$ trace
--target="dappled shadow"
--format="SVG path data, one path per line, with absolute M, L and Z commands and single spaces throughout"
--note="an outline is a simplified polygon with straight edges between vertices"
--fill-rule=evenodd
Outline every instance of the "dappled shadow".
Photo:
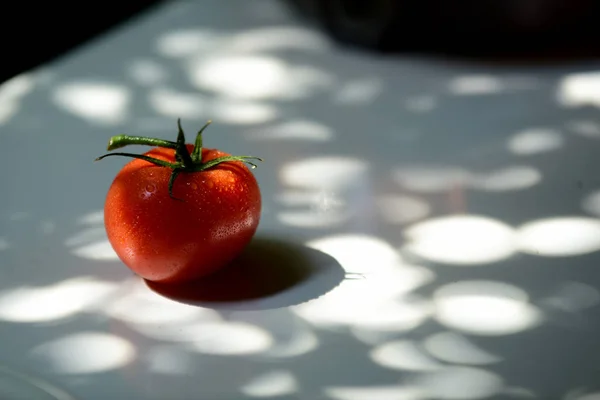
M 593 350 L 598 331 L 599 179 L 598 62 L 544 65 L 478 65 L 419 57 L 374 57 L 333 45 L 327 38 L 295 21 L 278 1 L 200 0 L 192 2 L 172 2 L 47 68 L 2 86 L 1 177 L 6 186 L 0 201 L 1 323 L 5 363 L 49 377 L 85 399 L 128 398 L 187 400 L 199 396 L 218 399 L 282 398 L 354 400 L 518 398 L 531 397 L 580 400 L 594 393 L 600 355 Z M 108 186 L 123 162 L 92 163 L 115 132 L 173 138 L 177 116 L 192 130 L 211 118 L 215 122 L 204 144 L 239 154 L 254 154 L 266 160 L 255 172 L 264 200 L 257 240 L 240 263 L 197 286 L 179 288 L 177 302 L 156 293 L 121 264 L 106 239 L 101 211 Z M 313 266 L 288 262 L 293 253 Z
M 145 281 L 149 288 L 155 292 L 170 299 L 188 304 L 217 309 L 233 309 L 254 310 L 287 307 L 308 301 L 323 295 L 337 286 L 345 277 L 344 271 L 336 260 L 325 253 L 291 242 L 269 238 L 256 237 L 236 260 L 225 268 L 209 276 L 195 281 L 178 284 L 167 284 Z

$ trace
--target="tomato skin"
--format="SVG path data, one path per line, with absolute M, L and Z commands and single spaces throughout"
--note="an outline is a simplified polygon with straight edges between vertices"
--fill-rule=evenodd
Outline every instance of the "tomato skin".
M 252 172 L 241 162 L 226 162 L 202 172 L 180 173 L 173 186 L 173 196 L 181 200 L 174 199 L 169 196 L 168 185 L 172 170 L 135 158 L 125 165 L 116 176 L 107 193 L 104 210 L 104 221 L 109 242 L 122 262 L 134 272 L 147 280 L 166 283 L 187 281 L 202 277 L 218 270 L 238 256 L 255 234 L 259 223 L 261 211 L 261 196 L 257 181 Z M 156 148 L 143 154 L 165 161 L 175 162 L 174 149 Z M 230 154 L 214 149 L 202 148 L 202 162 Z M 194 145 L 186 145 L 191 154 Z

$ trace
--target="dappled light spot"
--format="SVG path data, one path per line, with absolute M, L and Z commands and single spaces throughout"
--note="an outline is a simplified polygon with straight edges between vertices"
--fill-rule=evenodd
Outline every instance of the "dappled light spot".
M 136 350 L 133 344 L 123 338 L 111 334 L 90 331 L 71 334 L 42 344 L 31 351 L 31 355 L 54 372 L 62 374 L 84 374 L 104 372 L 124 367 L 134 360 L 136 356 Z
M 121 123 L 127 115 L 131 99 L 131 94 L 125 86 L 107 82 L 93 82 L 82 81 L 62 84 L 55 89 L 52 95 L 52 99 L 57 106 L 70 113 L 82 118 L 93 122 L 111 124 Z
M 406 108 L 410 111 L 416 113 L 424 113 L 432 111 L 437 105 L 437 101 L 436 97 L 429 95 L 422 95 L 407 99 L 405 103 Z
M 526 189 L 536 185 L 542 180 L 542 174 L 537 169 L 529 166 L 513 166 L 485 173 L 477 174 L 473 174 L 469 182 L 469 186 L 476 189 L 492 192 L 500 192 Z
M 5 81 L 0 86 L 0 125 L 2 125 L 9 122 L 19 109 L 22 97 L 29 93 L 34 87 L 34 78 L 29 74 L 22 74 Z
M 520 301 L 527 301 L 529 298 L 527 292 L 520 288 L 513 285 L 501 282 L 491 281 L 464 281 L 448 285 L 438 291 L 438 294 L 447 296 L 454 295 L 458 295 L 475 293 L 480 294 L 484 293 L 491 296 L 506 297 Z
M 459 215 L 427 220 L 416 224 L 405 230 L 406 243 L 403 247 L 403 250 L 432 261 L 449 264 L 468 266 L 481 266 L 481 264 L 492 263 L 508 258 L 513 255 L 516 249 L 516 241 L 513 229 L 501 222 L 484 216 L 468 215 Z
M 316 349 L 319 345 L 319 339 L 312 330 L 303 326 L 294 329 L 292 336 L 288 339 L 283 341 L 279 340 L 269 349 L 263 355 L 274 358 L 285 358 L 296 357 L 310 352 Z
M 521 251 L 528 253 L 549 257 L 561 257 L 572 256 L 591 253 L 600 250 L 600 220 L 591 218 L 573 216 L 571 217 L 558 217 L 542 219 L 524 224 L 518 230 L 518 243 Z
M 65 241 L 65 245 L 71 248 L 71 253 L 76 256 L 87 259 L 96 260 L 118 260 L 118 257 L 107 238 L 104 227 L 97 227 L 95 228 L 87 228 L 75 235 L 70 237 Z
M 440 323 L 448 327 L 468 333 L 483 335 L 507 335 L 517 333 L 538 326 L 542 318 L 540 311 L 528 302 L 527 293 L 519 288 L 505 283 L 490 281 L 465 281 L 446 285 L 437 290 L 434 295 L 435 317 Z
M 350 325 L 357 330 L 362 329 L 366 331 L 373 330 L 388 332 L 408 332 L 422 325 L 431 315 L 431 308 L 428 301 L 421 299 L 410 299 L 412 300 L 382 301 L 375 303 L 368 302 L 364 306 L 358 305 L 354 305 L 356 312 L 353 316 L 351 311 L 338 311 L 338 315 L 328 319 L 334 322 L 337 318 L 338 324 Z M 323 316 L 329 310 L 324 309 Z M 318 313 L 312 313 L 313 317 Z M 301 314 L 305 316 L 308 314 Z
M 248 132 L 247 137 L 253 140 L 291 140 L 308 141 L 325 142 L 334 139 L 334 133 L 332 128 L 314 121 L 298 119 L 289 121 L 270 127 L 264 127 Z
M 6 101 L 11 101 L 20 100 L 24 96 L 31 92 L 35 86 L 35 79 L 34 75 L 28 73 L 24 73 L 13 77 L 7 80 L 0 85 L 0 103 L 4 103 Z
M 397 299 L 400 296 L 405 295 L 415 289 L 433 281 L 436 275 L 430 269 L 423 267 L 399 263 L 394 266 L 389 266 L 395 269 L 386 272 L 383 264 L 379 271 L 375 268 L 371 268 L 371 272 L 365 271 L 363 282 L 366 280 L 369 286 L 373 285 L 372 290 L 376 291 L 375 287 L 379 288 L 381 297 L 385 298 L 389 296 Z M 408 306 L 415 306 L 421 302 L 413 303 L 406 298 Z
M 418 323 L 408 324 L 406 325 L 406 329 L 387 330 L 383 330 L 366 327 L 352 327 L 351 332 L 354 337 L 361 342 L 371 346 L 379 345 L 397 339 L 399 333 L 407 332 L 417 327 L 422 322 L 418 320 Z
M 180 325 L 198 322 L 221 320 L 215 311 L 178 303 L 164 298 L 148 290 L 141 280 L 136 278 L 127 287 L 126 293 L 106 306 L 103 312 L 112 317 L 134 326 L 134 329 L 140 329 L 145 333 L 150 333 L 156 329 L 164 329 L 165 335 L 170 336 L 170 329 L 177 330 Z M 164 324 L 173 328 L 162 328 Z
M 278 221 L 285 225 L 307 228 L 325 228 L 342 224 L 350 219 L 353 215 L 350 211 L 347 202 L 334 193 L 323 190 L 301 192 L 295 191 L 286 192 L 279 196 L 278 200 L 285 205 L 293 208 L 278 213 L 277 216 Z
M 480 348 L 473 343 L 466 337 L 457 333 L 448 331 L 431 335 L 424 340 L 423 345 L 427 352 L 438 359 L 449 363 L 473 365 L 481 365 L 495 363 L 502 361 L 502 358 Z
M 307 246 L 321 251 L 330 255 L 336 259 L 347 272 L 356 273 L 378 273 L 394 271 L 397 267 L 400 261 L 400 257 L 398 253 L 389 243 L 384 240 L 374 236 L 358 234 L 341 234 L 343 235 L 328 236 L 321 238 L 312 240 L 306 243 Z
M 277 219 L 281 224 L 291 226 L 303 228 L 328 228 L 340 225 L 344 223 L 350 219 L 351 214 L 343 210 L 331 210 L 323 211 L 316 209 L 311 209 L 309 210 L 304 210 L 282 211 L 277 214 Z
M 513 154 L 520 155 L 531 155 L 555 150 L 562 147 L 565 142 L 561 133 L 553 129 L 537 128 L 532 128 L 520 132 L 511 137 L 508 143 L 508 148 Z
M 504 89 L 504 85 L 500 79 L 490 75 L 468 75 L 464 76 L 461 76 L 451 79 L 449 83 L 449 89 L 452 94 L 459 95 L 479 95 L 492 94 L 500 92 Z
M 366 78 L 350 81 L 345 83 L 335 92 L 333 97 L 334 103 L 345 105 L 366 105 L 375 101 L 378 96 L 383 92 L 383 84 L 380 79 L 372 78 Z
M 10 244 L 6 238 L 2 237 L 0 237 L 0 251 L 2 251 L 6 250 L 10 248 Z
M 273 338 L 267 331 L 251 324 L 238 322 L 207 322 L 195 330 L 195 334 L 192 341 L 188 342 L 188 349 L 206 354 L 229 356 L 254 354 L 263 352 L 269 349 L 273 343 Z
M 566 124 L 566 128 L 576 134 L 584 137 L 597 139 L 600 138 L 600 123 L 590 120 L 577 120 L 575 121 L 571 121 Z
M 250 397 L 264 398 L 291 395 L 298 391 L 298 384 L 295 377 L 291 372 L 284 370 L 274 370 L 263 374 L 256 377 L 241 387 L 241 392 Z
M 600 291 L 594 287 L 585 283 L 575 282 L 565 282 L 560 287 L 555 294 L 548 298 L 544 299 L 544 304 L 563 311 L 570 312 L 575 312 L 597 306 L 600 302 Z
M 380 197 L 375 201 L 383 221 L 392 224 L 404 224 L 414 222 L 427 216 L 431 210 L 429 204 L 419 198 L 402 195 L 386 195 Z
M 158 38 L 156 44 L 156 48 L 159 54 L 166 57 L 173 58 L 189 57 L 212 50 L 219 48 L 222 42 L 222 35 L 210 30 L 191 29 L 185 30 L 175 30 L 167 33 Z
M 431 316 L 431 307 L 428 301 L 421 299 L 394 300 L 389 298 L 389 289 L 379 291 L 376 284 L 371 285 L 367 283 L 362 286 L 357 282 L 346 281 L 329 294 L 311 302 L 294 307 L 293 312 L 313 325 L 325 327 L 344 325 L 350 326 L 357 329 L 356 334 L 360 336 L 363 332 L 375 331 L 396 332 L 404 332 L 412 330 L 419 326 Z M 373 312 L 376 308 L 377 312 Z
M 470 177 L 470 173 L 462 168 L 441 165 L 439 166 L 405 167 L 398 167 L 392 170 L 392 178 L 399 184 L 406 189 L 423 193 L 433 193 L 446 191 L 466 184 Z
M 562 78 L 559 84 L 556 96 L 558 103 L 566 107 L 579 107 L 588 105 L 600 107 L 600 72 L 588 72 L 569 74 Z
M 103 226 L 97 226 L 99 227 L 87 228 L 79 232 L 78 234 L 70 237 L 65 240 L 65 245 L 69 247 L 74 246 L 85 244 L 89 242 L 101 240 L 106 238 L 106 234 L 105 230 Z
M 336 81 L 335 75 L 333 75 L 323 70 L 310 66 L 299 65 L 299 66 L 290 67 L 290 77 L 293 83 L 291 87 L 291 92 L 282 94 L 281 99 L 296 99 L 307 98 L 310 96 L 326 90 L 331 90 Z
M 0 126 L 10 122 L 11 118 L 16 115 L 19 110 L 19 105 L 15 102 L 8 102 L 0 102 Z
M 271 26 L 248 30 L 235 34 L 224 41 L 221 48 L 226 51 L 243 53 L 266 52 L 285 50 L 324 51 L 330 48 L 330 42 L 326 36 L 314 30 L 301 27 L 285 26 Z
M 127 67 L 130 77 L 137 83 L 144 86 L 150 86 L 162 83 L 167 77 L 167 71 L 158 62 L 147 59 L 139 59 L 131 62 Z
M 600 291 L 595 287 L 591 285 L 579 282 L 565 282 L 560 289 L 557 294 L 558 297 L 563 299 L 563 304 L 571 310 L 579 310 L 593 307 L 600 304 Z
M 179 303 L 171 302 L 171 307 L 169 307 L 166 299 L 162 299 L 165 303 L 158 302 L 157 315 L 153 315 L 155 311 L 151 302 L 127 309 L 122 306 L 119 313 L 111 312 L 118 318 L 128 323 L 130 327 L 139 333 L 147 337 L 180 345 L 186 349 L 207 354 L 224 355 L 242 355 L 262 352 L 269 349 L 274 341 L 268 332 L 252 324 L 223 321 L 216 311 L 208 309 L 183 305 Z
M 370 353 L 371 359 L 376 363 L 382 366 L 389 368 L 407 371 L 429 371 L 441 368 L 443 365 L 424 352 L 423 349 L 413 342 L 408 340 L 398 340 L 375 347 Z
M 168 375 L 184 375 L 188 374 L 190 370 L 194 370 L 192 357 L 182 346 L 165 345 L 160 346 L 156 346 L 149 349 L 144 358 L 147 363 L 149 371 L 153 373 Z
M 370 386 L 354 386 L 326 387 L 324 390 L 329 397 L 336 400 L 423 400 L 429 400 L 429 398 L 424 390 L 414 386 L 396 385 L 374 385 Z
M 95 243 L 91 243 L 77 247 L 71 252 L 76 256 L 87 259 L 96 260 L 118 260 L 118 256 L 117 256 L 108 240 L 103 240 Z
M 449 367 L 441 370 L 420 374 L 414 378 L 414 383 L 427 393 L 429 398 L 433 398 L 441 400 L 469 400 L 484 399 L 500 393 L 504 388 L 504 383 L 501 377 L 494 373 L 482 369 L 467 367 Z
M 403 295 L 433 279 L 433 273 L 425 268 L 403 264 L 397 252 L 386 242 L 378 238 L 366 235 L 339 235 L 314 240 L 307 243 L 308 246 L 324 252 L 335 258 L 348 273 L 362 274 L 365 279 L 346 280 L 328 294 L 314 301 L 297 306 L 292 310 L 298 315 L 313 324 L 322 326 L 339 325 L 349 325 L 360 328 L 393 331 L 404 331 L 414 329 L 430 316 L 430 304 L 422 299 L 400 299 Z M 374 308 L 379 311 L 373 313 Z
M 600 217 L 600 189 L 586 195 L 582 201 L 582 208 L 584 211 L 597 217 Z
M 216 322 L 220 322 L 221 318 L 216 314 L 214 310 L 202 309 L 204 311 L 194 316 L 178 313 L 174 315 L 162 315 L 162 319 L 169 322 L 145 322 L 141 316 L 142 321 L 138 321 L 132 318 L 128 321 L 121 317 L 120 319 L 124 320 L 129 327 L 142 335 L 153 339 L 180 344 L 188 344 L 194 341 L 203 332 Z M 181 304 L 173 303 L 179 307 L 183 307 Z
M 277 118 L 280 113 L 276 107 L 268 104 L 251 101 L 242 101 L 233 99 L 224 98 L 215 100 L 210 103 L 210 113 L 216 121 L 236 125 L 250 125 L 266 123 Z
M 197 119 L 202 118 L 208 114 L 208 102 L 206 98 L 196 93 L 183 93 L 167 88 L 158 88 L 153 90 L 149 93 L 148 100 L 151 107 L 159 114 L 164 116 L 178 118 Z
M 324 190 L 320 190 L 291 190 L 278 194 L 275 199 L 279 203 L 287 207 L 310 206 L 318 203 L 325 198 L 331 198 L 337 201 L 342 201 L 334 193 Z
M 84 311 L 89 311 L 108 299 L 117 289 L 117 285 L 111 282 L 101 281 L 91 277 L 77 277 L 48 286 L 34 287 L 21 287 L 0 292 L 0 320 L 25 323 L 52 321 L 69 317 Z
M 281 100 L 303 98 L 309 96 L 316 90 L 322 90 L 323 85 L 327 85 L 331 78 L 325 73 L 309 67 L 292 67 L 277 57 L 265 56 L 220 55 L 222 56 L 200 57 L 189 65 L 189 72 L 191 83 L 200 89 L 210 90 L 222 95 L 237 99 L 254 100 L 277 99 Z
M 287 65 L 282 61 L 276 58 L 259 56 L 233 56 L 231 57 L 214 57 L 198 63 L 192 67 L 190 71 L 192 83 L 203 89 L 208 89 L 234 98 L 249 99 L 259 99 L 276 98 L 282 95 L 283 91 L 290 85 L 288 81 L 289 73 Z
M 104 211 L 102 210 L 97 210 L 92 212 L 91 212 L 84 215 L 78 218 L 77 221 L 78 224 L 87 225 L 103 225 L 104 221 Z
M 327 157 L 316 157 L 288 163 L 280 169 L 280 178 L 287 185 L 333 191 L 338 188 L 356 187 L 359 186 L 368 179 L 369 165 L 366 161 L 350 157 L 334 156 Z

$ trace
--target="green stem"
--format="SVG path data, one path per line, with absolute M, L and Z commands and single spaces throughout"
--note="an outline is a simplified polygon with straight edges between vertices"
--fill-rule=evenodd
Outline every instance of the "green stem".
M 257 167 L 257 165 L 247 160 L 251 159 L 259 161 L 263 161 L 263 159 L 257 157 L 249 156 L 224 156 L 222 157 L 218 157 L 196 167 L 195 171 L 198 172 L 204 171 L 215 166 L 224 162 L 235 162 L 237 161 L 246 163 L 250 165 L 253 169 Z
M 202 136 L 204 131 L 212 122 L 210 119 L 199 131 L 197 134 L 194 149 L 191 155 L 191 157 L 194 163 L 198 163 L 202 161 L 202 154 L 203 140 Z
M 128 145 L 145 145 L 149 146 L 175 149 L 177 144 L 175 142 L 154 138 L 139 136 L 118 135 L 112 137 L 109 141 L 107 148 L 108 151 L 110 151 L 124 147 Z
M 173 194 L 173 187 L 176 179 L 179 174 L 180 174 L 181 170 L 179 169 L 173 169 L 168 184 L 168 188 L 170 197 L 175 200 L 182 201 L 184 201 L 182 199 L 174 197 Z
M 149 162 L 155 165 L 174 169 L 178 168 L 178 165 L 174 163 L 171 163 L 151 157 L 143 155 L 130 153 L 109 153 L 111 154 L 106 154 L 95 159 L 94 161 L 99 161 L 107 157 L 114 156 L 123 156 L 132 158 L 139 159 Z
M 176 159 L 182 163 L 185 168 L 191 168 L 194 164 L 190 155 L 187 149 L 185 141 L 185 136 L 184 132 L 182 128 L 180 119 L 177 120 L 178 131 L 178 135 L 176 145 L 177 145 L 176 150 Z
M 151 157 L 144 155 L 129 153 L 110 153 L 99 157 L 94 161 L 98 161 L 110 156 L 123 156 L 146 161 L 158 166 L 168 168 L 173 170 L 168 185 L 169 194 L 172 199 L 182 201 L 184 201 L 173 196 L 173 187 L 176 179 L 181 172 L 190 173 L 198 173 L 209 169 L 226 162 L 242 162 L 248 164 L 254 169 L 257 165 L 248 160 L 264 161 L 261 158 L 252 156 L 225 156 L 216 158 L 206 162 L 202 161 L 203 131 L 211 124 L 210 120 L 199 130 L 197 134 L 193 151 L 190 155 L 185 142 L 185 134 L 181 125 L 181 120 L 178 118 L 177 123 L 178 133 L 176 142 L 146 137 L 122 135 L 113 136 L 109 141 L 108 148 L 109 151 L 131 145 L 147 145 L 151 146 L 171 149 L 175 150 L 175 162 L 173 163 Z

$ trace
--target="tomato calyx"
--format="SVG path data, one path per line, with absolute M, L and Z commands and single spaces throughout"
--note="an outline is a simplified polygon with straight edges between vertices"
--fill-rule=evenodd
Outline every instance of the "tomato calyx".
M 248 164 L 253 169 L 258 166 L 249 160 L 263 161 L 261 158 L 252 156 L 224 156 L 216 158 L 206 162 L 202 160 L 203 137 L 202 137 L 204 130 L 213 122 L 209 120 L 197 133 L 193 151 L 190 153 L 186 145 L 185 133 L 182 128 L 180 117 L 177 121 L 178 133 L 176 142 L 161 139 L 141 136 L 119 135 L 111 137 L 106 150 L 110 151 L 130 145 L 146 145 L 156 147 L 168 148 L 175 150 L 175 158 L 176 162 L 169 162 L 141 154 L 118 152 L 105 154 L 95 159 L 96 162 L 110 156 L 123 156 L 143 160 L 162 167 L 169 168 L 172 170 L 168 185 L 169 195 L 172 199 L 184 201 L 173 196 L 173 186 L 180 173 L 195 173 L 207 170 L 225 162 L 242 162 Z

